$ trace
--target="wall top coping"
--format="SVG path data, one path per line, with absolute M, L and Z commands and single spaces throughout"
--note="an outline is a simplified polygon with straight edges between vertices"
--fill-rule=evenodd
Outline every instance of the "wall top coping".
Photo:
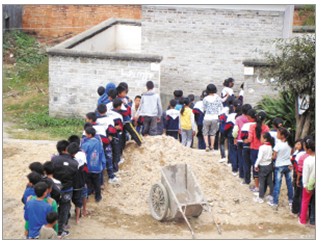
M 103 59 L 129 60 L 143 61 L 156 62 L 161 62 L 163 58 L 162 56 L 150 54 L 132 53 L 120 53 L 108 52 L 110 53 L 102 52 L 82 51 L 71 49 L 82 42 L 87 40 L 109 28 L 115 25 L 124 25 L 141 26 L 141 21 L 129 19 L 110 18 L 91 28 L 71 38 L 66 40 L 59 44 L 51 48 L 47 48 L 47 53 L 52 56 L 54 55 L 58 56 L 83 57 Z
M 242 62 L 242 63 L 244 66 L 251 67 L 265 67 L 270 66 L 265 60 L 257 59 L 247 59 Z
M 248 10 L 275 11 L 279 11 L 284 12 L 291 5 L 271 4 L 272 5 L 266 4 L 228 4 L 224 5 L 212 4 L 211 5 L 207 4 L 192 5 L 188 5 L 184 4 L 186 5 L 143 5 L 141 6 L 169 9 L 177 9 L 182 8 L 191 9 L 219 9 L 240 10 Z

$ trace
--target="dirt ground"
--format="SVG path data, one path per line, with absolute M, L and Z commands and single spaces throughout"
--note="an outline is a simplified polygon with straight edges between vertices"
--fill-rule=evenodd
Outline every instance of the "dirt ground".
M 138 147 L 130 140 L 125 151 L 125 162 L 121 167 L 119 174 L 121 181 L 120 185 L 111 185 L 106 183 L 103 193 L 103 200 L 97 204 L 90 196 L 88 204 L 89 216 L 81 219 L 80 225 L 76 225 L 73 208 L 70 223 L 70 235 L 67 239 L 191 239 L 191 235 L 185 221 L 158 222 L 151 217 L 148 202 L 149 190 L 153 184 L 160 181 L 160 167 L 171 164 L 186 163 L 190 166 L 196 177 L 204 195 L 212 207 L 212 214 L 205 212 L 198 218 L 190 218 L 197 239 L 315 239 L 315 228 L 299 225 L 296 218 L 291 214 L 287 203 L 285 181 L 282 185 L 279 210 L 275 212 L 268 204 L 258 204 L 253 201 L 254 196 L 248 187 L 240 184 L 241 180 L 232 175 L 231 168 L 224 164 L 218 162 L 219 158 L 218 153 L 208 152 L 183 147 L 174 139 L 163 136 L 145 138 L 142 147 Z M 3 239 L 23 239 L 24 226 L 23 215 L 23 206 L 21 198 L 27 182 L 28 164 L 34 161 L 46 162 L 56 152 L 55 147 L 56 142 L 50 141 L 15 140 L 5 136 L 3 142 Z M 223 232 L 220 235 L 212 221 L 213 216 Z

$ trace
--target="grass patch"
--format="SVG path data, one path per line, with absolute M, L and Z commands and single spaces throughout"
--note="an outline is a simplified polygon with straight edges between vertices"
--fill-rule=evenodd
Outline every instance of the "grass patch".
M 10 124 L 8 127 L 4 127 L 6 132 L 14 138 L 25 139 L 47 139 L 51 140 L 66 139 L 69 135 L 76 134 L 80 135 L 84 121 L 81 119 L 72 118 L 68 119 L 54 118 L 49 116 L 48 105 L 49 101 L 48 96 L 48 58 L 43 47 L 41 47 L 34 37 L 28 35 L 22 32 L 15 31 L 13 32 L 6 32 L 4 37 L 3 52 L 4 65 L 3 66 L 3 101 L 4 121 Z

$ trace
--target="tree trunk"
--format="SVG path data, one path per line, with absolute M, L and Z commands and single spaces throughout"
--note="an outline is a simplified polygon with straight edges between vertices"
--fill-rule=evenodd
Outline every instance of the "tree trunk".
M 301 115 L 298 114 L 298 101 L 296 98 L 295 103 L 295 107 L 296 125 L 296 131 L 295 140 L 300 139 L 305 137 L 309 134 L 310 130 L 311 122 L 311 112 L 309 108 L 305 113 L 304 113 Z

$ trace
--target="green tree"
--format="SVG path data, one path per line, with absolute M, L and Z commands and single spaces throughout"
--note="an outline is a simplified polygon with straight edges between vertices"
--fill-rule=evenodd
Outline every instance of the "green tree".
M 282 90 L 290 92 L 295 96 L 295 104 L 289 103 L 289 105 L 295 105 L 296 134 L 295 137 L 296 139 L 305 137 L 307 135 L 315 132 L 315 121 L 314 123 L 315 115 L 315 34 L 305 35 L 302 37 L 297 37 L 285 40 L 276 40 L 276 53 L 266 53 L 267 62 L 269 65 L 267 75 L 276 79 Z M 310 104 L 308 110 L 300 116 L 298 112 L 298 95 L 306 94 L 310 95 Z

